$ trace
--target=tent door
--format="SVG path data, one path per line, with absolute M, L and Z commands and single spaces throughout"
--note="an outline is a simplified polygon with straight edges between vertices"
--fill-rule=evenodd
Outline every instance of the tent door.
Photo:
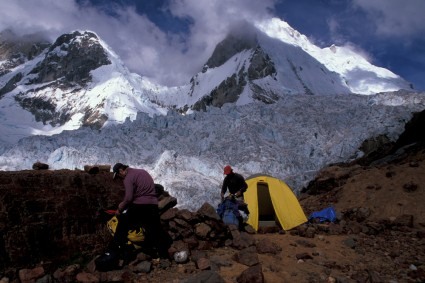
M 260 227 L 271 226 L 277 226 L 276 222 L 277 218 L 274 210 L 270 195 L 268 184 L 263 182 L 258 182 L 257 185 L 258 212 L 259 214 L 259 225 Z

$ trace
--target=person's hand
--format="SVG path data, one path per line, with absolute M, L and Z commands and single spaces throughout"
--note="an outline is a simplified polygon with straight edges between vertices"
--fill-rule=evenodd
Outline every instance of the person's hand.
M 115 215 L 118 215 L 116 216 L 120 215 L 120 212 L 118 208 L 115 212 Z
M 222 192 L 221 197 L 222 202 L 224 199 L 224 194 Z

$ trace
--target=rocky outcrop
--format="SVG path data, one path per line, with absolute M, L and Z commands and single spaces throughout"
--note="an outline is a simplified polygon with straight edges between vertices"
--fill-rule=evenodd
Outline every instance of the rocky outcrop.
M 241 69 L 238 75 L 234 74 L 230 77 L 229 77 L 224 81 L 208 95 L 204 97 L 193 105 L 192 108 L 198 111 L 202 110 L 205 111 L 207 106 L 221 107 L 226 103 L 231 103 L 237 101 L 244 88 L 246 84 L 246 79 L 244 75 L 243 69 Z
M 77 84 L 83 86 L 92 79 L 89 72 L 103 65 L 107 65 L 111 63 L 108 58 L 103 47 L 101 45 L 97 36 L 91 32 L 82 32 L 76 31 L 70 34 L 65 34 L 59 37 L 49 48 L 44 60 L 37 65 L 30 73 L 37 76 L 29 83 L 47 83 L 56 81 L 55 84 L 60 88 L 68 88 Z
M 261 47 L 258 46 L 255 50 L 251 58 L 250 63 L 248 70 L 248 77 L 249 81 L 250 81 L 263 78 L 268 76 L 272 76 L 276 74 L 276 70 L 273 62 L 269 56 L 269 55 L 264 52 Z
M 272 103 L 279 99 L 277 95 L 271 92 L 266 91 L 261 87 L 253 82 L 254 80 L 276 75 L 276 70 L 273 62 L 267 54 L 262 50 L 260 46 L 248 48 L 253 50 L 247 70 L 246 71 L 244 64 L 237 72 L 223 81 L 214 89 L 207 95 L 193 105 L 191 108 L 198 111 L 203 110 L 205 111 L 207 106 L 221 107 L 226 103 L 232 103 L 237 101 L 244 90 L 245 87 L 249 87 L 253 94 L 253 98 L 261 101 L 265 103 Z M 235 47 L 230 54 L 234 51 L 240 50 L 240 48 L 249 46 L 250 45 L 238 44 L 239 48 Z M 192 79 L 190 83 L 195 84 L 195 79 Z M 212 58 L 219 56 L 217 55 L 213 56 Z M 226 57 L 226 61 L 230 58 Z M 192 92 L 194 88 L 192 85 Z
M 239 34 L 230 34 L 222 41 L 217 45 L 211 56 L 207 61 L 204 67 L 204 72 L 208 68 L 212 68 L 219 67 L 227 61 L 233 56 L 242 51 L 252 49 L 257 45 L 257 40 L 255 34 L 243 34 L 245 35 Z

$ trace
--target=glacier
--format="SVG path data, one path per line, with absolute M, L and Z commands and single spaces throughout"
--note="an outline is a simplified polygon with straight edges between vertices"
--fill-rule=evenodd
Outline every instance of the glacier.
M 135 120 L 127 119 L 122 125 L 108 125 L 101 129 L 83 128 L 49 136 L 33 136 L 21 139 L 15 144 L 4 147 L 0 153 L 0 170 L 28 170 L 37 161 L 48 163 L 51 169 L 83 170 L 84 165 L 124 163 L 137 168 L 145 168 L 153 175 L 155 182 L 162 184 L 178 201 L 178 207 L 195 210 L 205 202 L 216 204 L 220 201 L 220 191 L 224 166 L 229 164 L 246 178 L 257 173 L 269 174 L 283 180 L 297 193 L 313 179 L 318 170 L 332 163 L 347 161 L 361 156 L 360 146 L 364 140 L 384 134 L 394 142 L 403 131 L 405 123 L 410 120 L 412 113 L 425 109 L 425 94 L 400 91 L 366 96 L 358 95 L 328 95 L 324 96 L 300 95 L 282 96 L 274 105 L 255 102 L 245 105 L 225 104 L 222 108 L 209 107 L 206 111 L 183 115 L 171 110 L 165 115 L 150 115 L 139 111 Z

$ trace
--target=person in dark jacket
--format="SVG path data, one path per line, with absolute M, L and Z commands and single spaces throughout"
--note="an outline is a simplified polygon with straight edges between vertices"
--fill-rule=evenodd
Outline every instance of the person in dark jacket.
M 243 176 L 240 174 L 234 172 L 230 165 L 225 165 L 223 174 L 227 176 L 224 179 L 221 190 L 221 199 L 223 204 L 225 200 L 224 196 L 228 190 L 230 195 L 233 200 L 237 205 L 238 210 L 244 211 L 247 216 L 249 212 L 247 205 L 244 201 L 244 192 L 247 190 L 248 186 Z M 243 218 L 239 212 L 235 214 L 239 222 L 239 230 L 243 231 L 244 227 Z
M 223 182 L 221 192 L 221 199 L 223 200 L 225 195 L 228 190 L 230 194 L 231 194 L 235 196 L 235 197 L 243 200 L 243 194 L 246 190 L 248 186 L 243 176 L 237 173 L 233 172 L 233 170 L 230 165 L 226 165 L 224 168 L 224 175 L 226 175 Z
M 158 200 L 154 182 L 150 174 L 145 169 L 135 169 L 121 163 L 118 163 L 113 166 L 114 180 L 118 177 L 122 179 L 125 189 L 125 194 L 123 200 L 119 204 L 116 213 L 118 220 L 118 224 L 114 236 L 114 243 L 121 249 L 126 246 L 129 228 L 133 225 L 140 225 L 144 228 L 145 234 L 145 245 L 150 249 L 149 253 L 154 257 L 158 256 L 164 258 L 168 257 L 168 250 L 169 246 L 165 237 L 166 232 L 162 230 L 158 205 Z

